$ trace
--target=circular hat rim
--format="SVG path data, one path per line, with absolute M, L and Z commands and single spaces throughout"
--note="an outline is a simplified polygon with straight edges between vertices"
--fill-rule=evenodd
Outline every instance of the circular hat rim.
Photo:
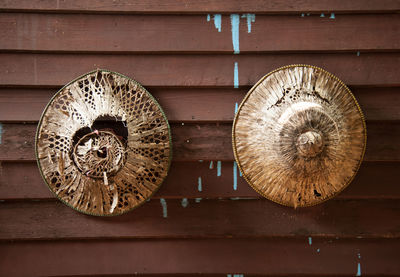
M 325 202 L 333 198 L 342 192 L 354 179 L 358 172 L 364 157 L 366 149 L 367 141 L 367 132 L 365 118 L 360 106 L 355 97 L 348 87 L 337 77 L 331 73 L 319 67 L 311 65 L 303 64 L 292 64 L 290 65 L 282 66 L 270 72 L 262 77 L 246 94 L 244 98 L 240 104 L 235 115 L 232 128 L 232 144 L 234 155 L 235 160 L 240 171 L 243 177 L 246 181 L 257 193 L 261 195 L 265 198 L 281 205 L 289 207 L 294 207 L 292 206 L 272 198 L 262 192 L 253 184 L 251 182 L 243 170 L 238 156 L 236 144 L 236 137 L 235 133 L 237 120 L 241 109 L 246 102 L 249 97 L 252 93 L 258 86 L 261 83 L 268 77 L 276 72 L 290 68 L 297 67 L 305 67 L 310 68 L 317 69 L 321 71 L 329 76 L 341 84 L 350 95 L 354 101 L 360 116 L 363 126 L 364 133 L 364 138 L 363 147 L 360 158 L 355 171 L 347 183 L 343 185 L 340 189 L 330 196 L 324 199 L 317 202 L 299 206 L 296 207 L 309 207 L 317 205 Z
M 169 170 L 171 165 L 173 148 L 172 147 L 172 142 L 171 129 L 167 118 L 162 108 L 158 102 L 151 93 L 138 82 L 135 80 L 127 76 L 117 72 L 105 69 L 96 69 L 79 76 L 66 84 L 54 94 L 50 100 L 47 104 L 40 117 L 36 131 L 35 138 L 35 156 L 36 160 L 41 176 L 49 190 L 51 191 L 54 196 L 64 204 L 76 211 L 84 214 L 89 215 L 101 217 L 112 217 L 120 215 L 125 214 L 141 206 L 154 196 L 154 195 L 160 188 L 164 182 L 168 175 Z M 166 170 L 166 176 L 162 180 L 160 184 L 151 194 L 147 199 L 143 201 L 139 204 L 131 208 L 119 213 L 111 214 L 98 214 L 85 211 L 78 209 L 62 199 L 52 190 L 43 173 L 41 165 L 39 161 L 38 150 L 38 140 L 40 128 L 42 124 L 43 118 L 51 104 L 58 95 L 67 87 L 77 81 L 87 76 L 97 72 L 106 72 L 114 74 L 127 79 L 134 83 L 144 91 L 147 95 L 157 106 L 160 110 L 162 115 L 165 120 L 168 129 L 169 153 L 168 162 Z

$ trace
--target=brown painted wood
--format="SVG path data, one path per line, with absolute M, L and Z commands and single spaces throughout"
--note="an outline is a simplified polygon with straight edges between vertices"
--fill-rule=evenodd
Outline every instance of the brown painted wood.
M 173 162 L 168 176 L 160 189 L 153 198 L 179 199 L 186 198 L 192 199 L 197 198 L 261 198 L 246 182 L 237 172 L 237 186 L 235 191 L 233 178 L 234 174 L 233 162 L 221 162 L 221 175 L 217 176 L 217 161 Z M 398 185 L 397 175 L 400 170 L 400 163 L 376 162 L 364 162 L 352 183 L 340 194 L 335 199 L 400 199 L 400 189 Z M 53 194 L 49 190 L 40 176 L 39 171 L 35 162 L 2 162 L 0 173 L 0 199 L 5 200 L 28 199 L 54 199 Z M 201 178 L 201 191 L 199 191 L 198 186 L 199 178 Z
M 398 65 L 400 61 L 400 53 L 361 53 L 358 57 L 355 53 L 317 54 L 281 54 L 217 55 L 109 55 L 87 54 L 22 54 L 0 53 L 0 86 L 62 86 L 80 75 L 97 68 L 104 68 L 119 72 L 138 80 L 144 87 L 158 86 L 205 87 L 234 87 L 234 64 L 238 63 L 239 86 L 253 86 L 262 76 L 279 67 L 290 64 L 301 63 L 310 64 L 321 67 L 334 74 L 348 85 L 379 86 L 391 86 L 400 85 L 400 74 L 398 74 Z
M 88 241 L 65 241 L 13 242 L 0 244 L 0 251 L 7 254 L 0 259 L 0 275 L 5 276 L 99 276 L 117 274 L 156 274 L 216 274 L 220 277 L 230 274 L 244 274 L 244 276 L 254 276 L 259 274 L 263 276 L 355 276 L 357 272 L 357 266 L 359 262 L 362 276 L 397 276 L 400 269 L 398 250 L 400 246 L 400 241 L 396 239 L 314 239 L 311 246 L 306 238 L 296 239 L 275 238 L 271 239 L 253 239 L 207 239 L 187 240 L 183 239 L 163 240 L 129 240 L 107 241 L 102 240 Z
M 232 123 L 220 124 L 221 123 L 198 124 L 183 124 L 176 123 L 171 125 L 172 130 L 173 150 L 173 161 L 180 161 L 217 160 L 226 161 L 232 161 L 233 157 L 231 133 Z M 396 161 L 400 160 L 400 149 L 397 144 L 400 139 L 400 121 L 369 121 L 367 125 L 368 138 L 366 154 L 364 160 L 367 161 Z M 2 124 L 2 142 L 0 145 L 0 160 L 7 161 L 30 161 L 35 160 L 34 149 L 34 140 L 37 124 L 9 124 Z
M 230 15 L 222 16 L 221 32 L 217 31 L 212 20 L 208 22 L 206 15 L 110 15 L 50 14 L 0 13 L 0 37 L 8 37 L 0 42 L 0 49 L 10 51 L 18 50 L 23 51 L 114 52 L 220 52 L 233 53 Z M 288 51 L 367 51 L 399 50 L 400 46 L 400 18 L 398 14 L 389 15 L 385 14 L 375 15 L 341 15 L 332 20 L 328 15 L 322 18 L 318 15 L 308 16 L 272 16 L 258 15 L 249 34 L 246 18 L 240 19 L 240 49 L 242 53 L 251 52 Z
M 130 13 L 206 13 L 211 12 L 226 13 L 239 12 L 272 13 L 325 12 L 349 13 L 358 12 L 392 12 L 400 9 L 400 5 L 398 1 L 394 0 L 355 0 L 351 1 L 341 0 L 317 0 L 305 1 L 291 0 L 287 1 L 277 0 L 261 1 L 263 0 L 238 1 L 220 0 L 221 1 L 204 0 L 200 1 L 192 0 L 151 0 L 153 1 L 139 0 L 132 1 L 126 0 L 121 0 L 111 3 L 106 0 L 82 0 L 78 1 L 52 0 L 21 0 L 23 1 L 1 0 L 1 10 L 14 11 L 30 11 L 53 12 L 76 12 L 81 13 L 85 12 Z
M 234 116 L 235 103 L 240 104 L 250 87 L 245 87 L 240 89 L 218 88 L 187 88 L 183 89 L 175 88 L 149 88 L 149 90 L 158 101 L 165 112 L 170 122 L 196 122 L 209 121 L 229 122 L 233 120 Z M 38 121 L 46 105 L 59 88 L 40 89 L 34 88 L 0 88 L 0 122 L 21 122 Z M 367 120 L 400 120 L 400 91 L 398 87 L 388 88 L 381 87 L 375 88 L 364 88 L 356 87 L 351 90 L 359 102 Z
M 375 237 L 400 238 L 400 202 L 396 200 L 331 200 L 317 206 L 297 209 L 285 207 L 268 200 L 253 199 L 225 200 L 213 200 L 201 199 L 199 204 L 191 199 L 186 207 L 182 205 L 181 200 L 166 200 L 165 208 L 161 205 L 159 200 L 155 199 L 127 214 L 115 217 L 97 217 L 84 215 L 77 212 L 58 201 L 4 202 L 0 204 L 0 239 L 4 240 L 17 239 L 60 239 L 83 238 L 136 238 L 241 237 L 301 236 L 338 237 Z

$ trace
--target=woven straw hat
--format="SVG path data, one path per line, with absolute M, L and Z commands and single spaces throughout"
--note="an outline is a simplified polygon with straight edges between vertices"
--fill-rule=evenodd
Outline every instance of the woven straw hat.
M 42 176 L 50 189 L 62 202 L 83 213 L 100 216 L 122 214 L 142 204 L 157 191 L 167 174 L 172 154 L 170 131 L 167 119 L 160 106 L 150 93 L 134 80 L 120 74 L 104 70 L 97 70 L 80 77 L 63 87 L 51 100 L 42 114 L 37 131 L 35 144 L 37 161 Z
M 245 179 L 258 193 L 271 200 L 280 204 L 295 207 L 316 205 L 335 196 L 349 184 L 357 172 L 365 151 L 366 143 L 366 130 L 364 118 L 359 106 L 349 89 L 336 77 L 320 68 L 307 65 L 290 65 L 278 69 L 264 76 L 246 95 L 239 108 L 233 124 L 233 148 L 236 161 Z

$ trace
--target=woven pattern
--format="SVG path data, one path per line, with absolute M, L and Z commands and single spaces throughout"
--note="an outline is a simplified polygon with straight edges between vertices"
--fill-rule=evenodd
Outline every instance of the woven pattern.
M 346 86 L 334 76 L 319 68 L 305 65 L 294 65 L 281 68 L 265 76 L 252 88 L 243 101 L 236 115 L 233 130 L 233 144 L 236 160 L 248 183 L 258 192 L 267 198 L 282 204 L 295 207 L 315 205 L 334 196 L 350 183 L 357 171 L 364 154 L 366 142 L 365 123 L 360 109 L 354 97 Z
M 99 70 L 87 74 L 68 84 L 55 95 L 48 105 L 43 114 L 38 128 L 36 140 L 36 151 L 39 167 L 43 177 L 51 190 L 66 204 L 81 212 L 94 215 L 114 215 L 121 214 L 134 208 L 146 201 L 159 187 L 167 174 L 171 156 L 170 134 L 168 122 L 158 103 L 140 84 L 122 75 L 107 71 Z M 113 130 L 104 129 L 96 130 L 93 125 L 102 117 L 112 118 L 111 125 L 121 121 L 127 130 L 127 137 L 122 137 Z

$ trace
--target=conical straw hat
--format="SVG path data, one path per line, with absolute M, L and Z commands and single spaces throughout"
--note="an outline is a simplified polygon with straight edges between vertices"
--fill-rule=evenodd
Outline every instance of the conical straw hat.
M 160 106 L 150 93 L 134 80 L 120 74 L 104 70 L 97 70 L 80 77 L 63 87 L 51 100 L 45 109 L 40 120 L 36 136 L 36 153 L 38 165 L 43 178 L 52 192 L 65 204 L 83 213 L 94 215 L 116 215 L 124 213 L 142 204 L 157 191 L 168 172 L 172 152 L 170 131 L 167 119 Z
M 273 201 L 284 205 L 296 207 L 315 205 L 335 196 L 349 184 L 357 172 L 364 155 L 366 144 L 366 130 L 364 118 L 359 106 L 349 89 L 336 77 L 320 68 L 307 65 L 290 65 L 278 69 L 264 76 L 246 95 L 237 112 L 233 126 L 233 147 L 235 158 L 244 178 L 258 193 Z

